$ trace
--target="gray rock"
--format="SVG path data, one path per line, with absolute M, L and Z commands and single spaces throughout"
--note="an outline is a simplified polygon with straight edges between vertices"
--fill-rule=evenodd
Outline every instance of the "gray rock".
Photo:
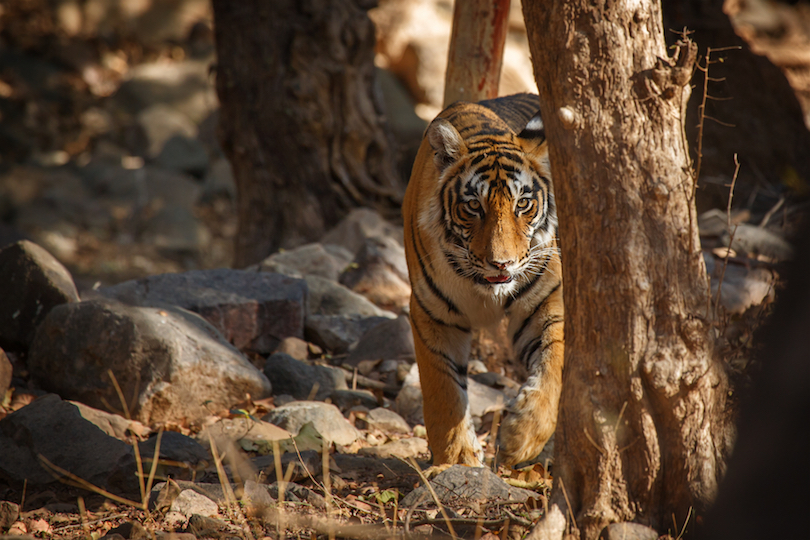
M 264 373 L 270 381 L 275 394 L 289 394 L 299 400 L 312 399 L 322 401 L 328 397 L 336 390 L 348 389 L 342 369 L 325 366 L 307 364 L 283 353 L 277 353 L 270 356 L 267 360 L 264 367 Z M 311 393 L 315 390 L 314 397 Z
M 769 230 L 745 223 L 741 223 L 734 230 L 734 235 L 733 242 L 729 246 L 730 234 L 726 233 L 722 238 L 723 245 L 730 247 L 739 254 L 751 254 L 764 255 L 773 259 L 782 261 L 791 259 L 793 256 L 793 248 L 786 240 Z
M 225 196 L 231 200 L 236 200 L 236 185 L 231 164 L 226 158 L 219 158 L 214 161 L 209 168 L 203 180 L 201 199 L 208 200 L 221 196 Z
M 329 231 L 321 238 L 321 242 L 341 245 L 354 255 L 364 246 L 366 238 L 377 237 L 389 237 L 403 244 L 403 233 L 401 228 L 395 226 L 388 222 L 376 211 L 368 208 L 359 208 L 353 210 L 340 222 L 333 229 Z
M 427 439 L 415 438 L 409 438 L 401 439 L 378 446 L 360 448 L 358 452 L 360 455 L 377 457 L 382 459 L 391 458 L 400 458 L 404 459 L 413 458 L 424 456 L 429 453 L 429 449 Z
M 411 425 L 424 424 L 423 411 L 423 404 L 421 387 L 418 368 L 417 364 L 414 363 L 403 383 L 402 387 L 397 395 L 395 402 L 396 406 L 396 412 L 402 416 Z
M 45 318 L 52 308 L 61 304 L 78 301 L 79 297 L 73 279 L 65 267 L 43 248 L 27 240 L 23 240 L 0 250 L 0 281 L 3 285 L 3 293 L 0 297 L 0 345 L 10 350 L 16 348 L 27 349 L 33 339 L 36 328 Z
M 29 368 L 43 387 L 101 409 L 119 402 L 108 375 L 108 370 L 112 371 L 130 404 L 132 417 L 146 424 L 182 419 L 193 421 L 209 416 L 211 408 L 222 409 L 244 399 L 246 393 L 258 399 L 271 393 L 270 382 L 248 360 L 222 338 L 215 328 L 193 313 L 175 307 L 153 308 L 132 307 L 106 300 L 61 305 L 54 309 L 38 329 L 28 357 Z
M 411 429 L 407 422 L 401 416 L 395 412 L 385 408 L 378 407 L 371 410 L 367 415 L 365 421 L 372 427 L 387 433 L 404 434 L 410 433 Z
M 477 382 L 473 379 L 467 378 L 467 393 L 470 406 L 470 412 L 473 417 L 482 417 L 489 412 L 497 410 L 502 410 L 505 406 L 507 399 L 503 392 Z
M 306 326 L 305 330 L 307 339 L 328 351 L 337 354 L 342 354 L 348 351 L 352 345 L 358 341 L 362 335 L 379 324 L 390 319 L 376 316 L 365 317 L 358 315 L 311 315 L 306 318 Z
M 169 476 L 176 480 L 192 476 L 191 471 L 198 470 L 208 463 L 212 463 L 212 458 L 207 449 L 191 437 L 172 431 L 164 431 L 161 436 L 160 447 L 160 457 L 165 462 L 160 464 L 161 477 Z M 139 450 L 144 463 L 144 468 L 149 471 L 157 443 L 158 437 L 156 435 L 139 444 Z M 177 466 L 169 465 L 172 463 L 182 464 Z
M 506 398 L 513 398 L 517 396 L 520 386 L 520 384 L 508 377 L 499 373 L 493 372 L 479 372 L 469 376 L 474 381 L 483 385 L 493 388 L 502 392 Z
M 147 154 L 152 157 L 158 156 L 168 140 L 174 136 L 179 135 L 189 137 L 197 137 L 197 125 L 186 115 L 173 107 L 159 103 L 150 106 L 140 112 L 137 118 L 138 123 L 145 133 L 147 138 L 148 144 Z
M 721 304 L 727 312 L 734 314 L 742 314 L 750 307 L 761 304 L 767 298 L 774 295 L 776 278 L 770 270 L 763 268 L 752 268 L 742 265 L 730 263 L 726 266 L 724 274 L 722 262 L 718 262 L 715 266 L 711 281 L 711 292 L 715 298 L 719 287 Z M 720 276 L 722 272 L 722 285 L 720 287 Z
M 189 210 L 182 206 L 167 205 L 161 208 L 146 222 L 140 238 L 142 242 L 154 246 L 162 251 L 177 254 L 195 254 L 202 251 L 210 239 L 210 234 L 208 230 L 196 216 Z
M 193 125 L 199 124 L 217 107 L 218 101 L 210 77 L 210 60 L 185 60 L 177 62 L 162 62 L 144 63 L 130 69 L 112 100 L 132 113 L 161 106 L 163 111 L 180 112 Z
M 296 401 L 270 411 L 263 419 L 279 426 L 297 435 L 301 427 L 311 421 L 319 433 L 327 440 L 345 446 L 354 442 L 361 434 L 344 418 L 336 406 L 317 401 Z
M 252 480 L 245 481 L 241 499 L 242 503 L 249 508 L 254 513 L 275 504 L 274 498 L 270 493 L 269 485 L 260 484 Z
M 412 361 L 415 357 L 414 343 L 410 323 L 407 316 L 401 316 L 395 319 L 384 321 L 370 329 L 361 336 L 356 347 L 347 355 L 346 364 L 355 365 L 365 360 L 408 360 Z
M 287 354 L 297 360 L 303 361 L 308 359 L 309 355 L 309 344 L 303 340 L 292 336 L 282 339 L 275 353 L 282 353 Z
M 15 521 L 19 518 L 20 512 L 19 505 L 8 501 L 0 501 L 0 531 L 7 531 Z
M 196 538 L 221 538 L 228 535 L 222 534 L 230 528 L 228 523 L 219 519 L 198 514 L 192 514 L 188 520 L 188 530 Z M 248 481 L 254 484 L 256 482 Z M 263 490 L 265 494 L 267 490 Z M 247 488 L 247 481 L 245 487 Z
M 2 348 L 0 348 L 0 400 L 9 388 L 12 380 L 13 372 L 13 366 Z
M 621 523 L 613 523 L 605 527 L 601 532 L 599 538 L 601 540 L 657 540 L 659 536 L 656 530 L 644 525 L 630 522 L 623 522 Z
M 404 250 L 401 243 L 392 238 L 375 236 L 366 239 L 363 246 L 359 251 L 353 262 L 340 277 L 340 283 L 357 293 L 362 295 L 376 305 L 396 311 L 401 311 L 409 304 L 411 290 Z
M 174 135 L 167 140 L 159 154 L 155 159 L 155 163 L 160 166 L 168 169 L 185 172 L 201 179 L 208 168 L 209 162 L 208 154 L 206 149 L 198 139 L 182 135 Z
M 246 440 L 251 442 L 264 441 L 285 440 L 292 436 L 289 432 L 271 423 L 245 417 L 237 417 L 233 418 L 222 418 L 213 424 L 208 426 L 197 435 L 197 440 L 204 446 L 208 447 L 212 438 L 219 448 L 227 448 L 227 441 L 236 442 Z
M 82 417 L 77 407 L 53 394 L 47 394 L 0 420 L 0 454 L 3 458 L 0 462 L 0 478 L 21 486 L 26 479 L 29 485 L 41 485 L 57 482 L 57 476 L 44 468 L 38 457 L 42 456 L 54 464 L 100 487 L 116 491 L 137 492 L 137 483 L 133 473 L 135 469 L 132 448 L 124 442 L 107 435 L 94 425 Z
M 349 409 L 360 406 L 369 409 L 377 408 L 379 405 L 377 399 L 372 392 L 365 390 L 335 390 L 329 397 L 332 403 L 345 413 Z
M 316 276 L 311 275 L 304 277 L 309 288 L 309 296 L 307 300 L 307 316 L 316 315 L 345 315 L 367 317 L 384 317 L 392 319 L 397 318 L 394 313 L 379 308 L 364 297 L 335 282 Z
M 273 254 L 257 265 L 253 267 L 261 271 L 280 273 L 294 277 L 317 276 L 332 281 L 337 281 L 341 272 L 352 262 L 352 254 L 339 245 L 329 244 L 311 243 L 289 250 Z
M 170 511 L 177 512 L 187 517 L 191 517 L 194 514 L 209 517 L 213 517 L 218 515 L 218 504 L 207 497 L 191 489 L 186 489 L 181 492 L 171 505 Z
M 537 496 L 534 492 L 528 490 L 510 486 L 488 468 L 479 468 L 460 465 L 454 465 L 438 475 L 430 482 L 436 494 L 442 503 L 452 506 L 471 500 L 485 500 L 489 503 L 502 502 L 520 503 Z M 423 495 L 427 495 L 421 504 L 425 506 L 436 506 L 426 487 L 422 485 L 407 495 L 400 503 L 401 507 L 408 508 L 415 504 Z
M 307 286 L 303 281 L 278 274 L 251 272 L 227 269 L 189 271 L 181 274 L 162 274 L 99 289 L 98 294 L 130 304 L 143 306 L 171 304 L 196 312 L 216 327 L 236 348 L 252 350 L 264 354 L 272 352 L 283 338 L 291 336 L 300 338 L 304 337 L 304 310 Z

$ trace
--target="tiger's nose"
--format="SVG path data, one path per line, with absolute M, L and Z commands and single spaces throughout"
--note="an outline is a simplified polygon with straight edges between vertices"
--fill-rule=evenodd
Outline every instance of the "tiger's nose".
M 513 261 L 512 260 L 502 261 L 497 261 L 492 259 L 488 259 L 488 263 L 496 268 L 500 270 L 503 270 L 513 263 Z

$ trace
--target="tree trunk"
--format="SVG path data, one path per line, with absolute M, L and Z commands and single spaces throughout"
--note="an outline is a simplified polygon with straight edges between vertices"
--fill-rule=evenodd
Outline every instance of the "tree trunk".
M 451 39 L 448 56 L 444 98 L 444 107 L 460 100 L 474 102 L 497 97 L 510 11 L 510 0 L 467 0 L 455 2 Z
M 240 267 L 260 260 L 275 250 L 316 240 L 353 207 L 361 205 L 398 210 L 404 185 L 396 175 L 391 142 L 383 123 L 381 103 L 375 91 L 373 56 L 375 30 L 365 11 L 371 2 L 360 0 L 281 0 L 270 2 L 259 0 L 213 0 L 218 61 L 217 88 L 220 104 L 220 141 L 233 166 L 238 192 L 239 231 L 236 239 L 235 266 Z
M 733 435 L 727 412 L 727 379 L 722 363 L 712 356 L 711 324 L 707 319 L 708 285 L 697 232 L 693 177 L 682 125 L 696 49 L 681 43 L 677 59 L 667 57 L 658 1 L 642 0 L 632 3 L 594 3 L 583 0 L 524 0 L 523 8 L 546 129 L 558 211 L 565 291 L 565 369 L 555 445 L 554 484 L 548 517 L 532 532 L 534 538 L 562 538 L 567 524 L 583 538 L 595 539 L 610 522 L 640 522 L 664 533 L 682 525 L 712 502 Z

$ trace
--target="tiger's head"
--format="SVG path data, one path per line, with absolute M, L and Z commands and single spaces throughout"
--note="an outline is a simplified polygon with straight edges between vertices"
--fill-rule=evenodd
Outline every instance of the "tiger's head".
M 523 131 L 516 135 L 504 125 L 499 129 L 496 117 L 476 131 L 462 126 L 458 129 L 445 118 L 436 118 L 427 129 L 426 136 L 434 152 L 434 163 L 438 173 L 440 197 L 435 200 L 430 212 L 434 224 L 441 223 L 440 240 L 445 256 L 456 273 L 471 280 L 496 295 L 508 294 L 542 270 L 542 263 L 551 253 L 557 254 L 556 241 L 557 219 L 546 143 L 542 121 L 538 113 L 528 123 Z M 460 133 L 473 132 L 464 138 Z

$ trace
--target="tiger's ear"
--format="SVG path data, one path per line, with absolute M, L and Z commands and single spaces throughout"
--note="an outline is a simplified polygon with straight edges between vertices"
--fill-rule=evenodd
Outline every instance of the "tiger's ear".
M 539 110 L 528 122 L 524 129 L 518 134 L 518 138 L 523 140 L 523 146 L 527 153 L 532 153 L 539 149 L 546 141 L 544 126 Z
M 467 153 L 467 149 L 460 135 L 450 122 L 443 118 L 437 118 L 432 121 L 427 130 L 426 136 L 430 145 L 434 152 L 434 162 L 439 172 L 443 172 L 446 168 L 454 163 Z

